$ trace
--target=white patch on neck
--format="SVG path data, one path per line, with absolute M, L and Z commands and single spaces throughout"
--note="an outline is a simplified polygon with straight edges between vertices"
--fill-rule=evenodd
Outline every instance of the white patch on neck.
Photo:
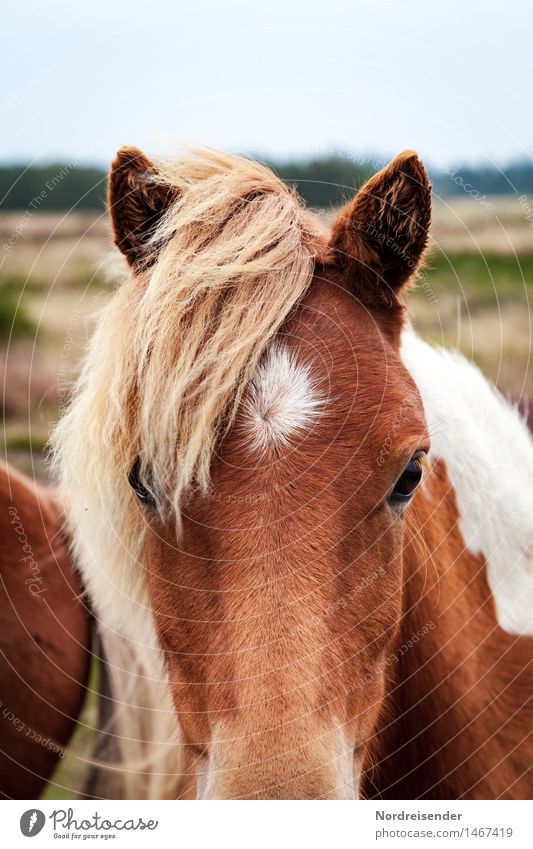
M 461 532 L 467 548 L 476 555 L 482 554 L 487 563 L 487 576 L 494 599 L 500 627 L 512 634 L 533 636 L 533 443 L 527 427 L 516 410 L 488 383 L 479 370 L 458 353 L 432 348 L 407 329 L 402 338 L 402 358 L 418 387 L 423 401 L 431 444 L 430 456 L 443 459 L 457 499 Z
M 294 353 L 278 343 L 273 343 L 260 362 L 243 399 L 242 410 L 243 422 L 252 450 L 262 452 L 274 446 L 290 446 L 290 438 L 296 433 L 311 426 L 326 401 L 318 390 L 313 380 L 310 367 L 298 362 Z

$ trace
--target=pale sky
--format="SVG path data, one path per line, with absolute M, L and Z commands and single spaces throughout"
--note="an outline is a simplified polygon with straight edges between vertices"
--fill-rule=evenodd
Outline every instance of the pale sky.
M 0 160 L 64 159 L 106 165 L 122 144 L 135 144 L 152 153 L 166 153 L 180 140 L 198 142 L 221 148 L 287 158 L 338 150 L 392 155 L 407 147 L 416 148 L 426 160 L 438 163 L 482 162 L 503 164 L 514 158 L 530 157 L 533 150 L 533 16 L 530 2 L 404 0 L 400 2 L 345 0 L 230 0 L 218 3 L 213 0 L 135 0 L 74 2 L 69 0 L 4 4 L 1 20 Z

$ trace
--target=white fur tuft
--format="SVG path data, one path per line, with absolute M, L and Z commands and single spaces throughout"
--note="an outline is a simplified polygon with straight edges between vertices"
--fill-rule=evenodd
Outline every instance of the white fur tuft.
M 275 341 L 270 347 L 258 366 L 243 401 L 242 410 L 242 419 L 251 449 L 262 453 L 272 447 L 279 446 L 289 447 L 292 436 L 312 425 L 326 400 L 321 394 L 313 380 L 310 366 L 298 362 L 296 355 Z

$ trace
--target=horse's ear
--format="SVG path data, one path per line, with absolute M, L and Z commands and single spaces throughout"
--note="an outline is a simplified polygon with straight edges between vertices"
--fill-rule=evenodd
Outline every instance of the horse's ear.
M 386 167 L 375 175 L 363 186 L 354 199 L 341 213 L 333 228 L 331 243 L 336 263 L 349 277 L 351 288 L 363 302 L 390 306 L 398 303 L 398 295 L 419 266 L 427 243 L 431 214 L 431 186 L 424 166 L 414 152 L 406 151 L 398 156 Z
M 157 182 L 157 166 L 137 148 L 126 146 L 119 150 L 111 168 L 108 189 L 108 203 L 113 227 L 115 243 L 126 257 L 131 266 L 139 262 L 149 264 L 151 258 L 147 254 L 147 242 L 163 213 L 175 197 L 173 188 Z

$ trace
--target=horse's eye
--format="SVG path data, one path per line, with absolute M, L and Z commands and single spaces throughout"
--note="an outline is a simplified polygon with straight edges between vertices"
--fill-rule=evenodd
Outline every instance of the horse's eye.
M 422 475 L 422 469 L 421 454 L 416 454 L 410 461 L 397 481 L 389 497 L 389 503 L 393 505 L 398 505 L 409 501 L 412 497 L 416 488 L 420 482 Z
M 151 506 L 155 506 L 155 501 L 152 494 L 141 481 L 140 477 L 141 467 L 140 460 L 138 457 L 134 463 L 132 468 L 128 476 L 128 481 L 135 493 L 138 499 L 144 504 Z

